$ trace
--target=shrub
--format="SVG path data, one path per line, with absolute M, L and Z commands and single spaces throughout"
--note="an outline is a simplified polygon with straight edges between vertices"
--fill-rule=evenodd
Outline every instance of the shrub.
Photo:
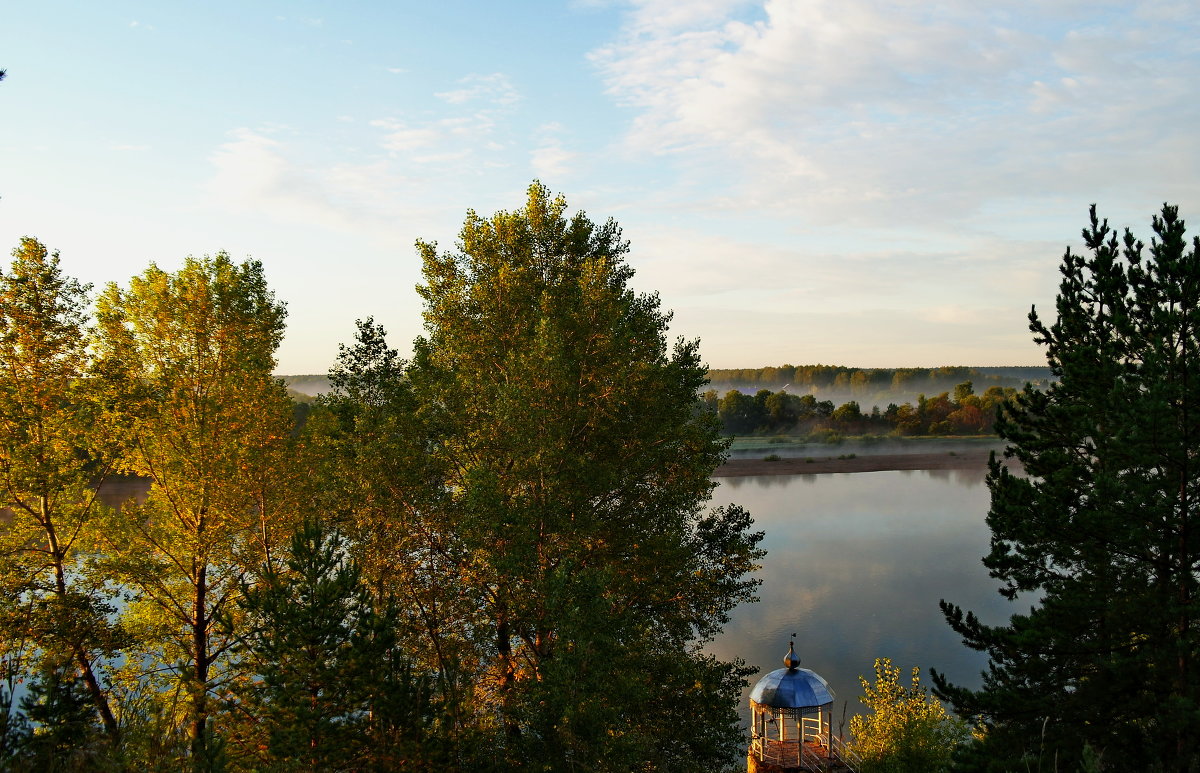
M 900 669 L 887 658 L 877 658 L 874 663 L 875 677 L 874 685 L 860 676 L 864 694 L 860 699 L 872 712 L 852 717 L 850 727 L 853 738 L 853 748 L 862 758 L 861 773 L 931 773 L 948 770 L 954 749 L 971 737 L 967 723 L 948 713 L 940 702 L 928 694 L 928 689 L 920 685 L 919 668 L 913 667 L 910 687 L 900 686 Z

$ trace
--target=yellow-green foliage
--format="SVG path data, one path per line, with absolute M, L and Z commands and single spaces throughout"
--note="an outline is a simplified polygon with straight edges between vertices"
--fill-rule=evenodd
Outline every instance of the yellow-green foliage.
M 901 668 L 893 665 L 889 658 L 877 658 L 874 663 L 875 679 L 873 684 L 860 677 L 865 694 L 859 700 L 870 709 L 870 714 L 853 716 L 850 726 L 855 749 L 862 758 L 864 773 L 897 773 L 935 771 L 948 769 L 952 752 L 957 745 L 970 737 L 968 725 L 950 713 L 920 685 L 919 668 L 912 668 L 910 685 L 906 687 L 900 684 Z

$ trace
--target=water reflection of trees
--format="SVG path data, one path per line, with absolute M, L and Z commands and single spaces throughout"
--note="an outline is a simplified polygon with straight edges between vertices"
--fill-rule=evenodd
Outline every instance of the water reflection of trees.
M 835 475 L 862 475 L 871 473 L 858 472 L 852 473 L 804 473 L 793 475 L 761 475 L 720 477 L 720 485 L 732 491 L 738 491 L 744 489 L 777 489 L 799 484 L 811 486 L 824 476 Z M 918 478 L 922 476 L 968 488 L 983 486 L 984 480 L 982 468 L 951 468 L 946 469 L 881 471 L 909 478 Z
M 938 470 L 929 470 L 923 471 L 930 477 L 934 479 L 949 482 L 969 488 L 983 485 L 984 481 L 978 469 L 942 469 Z

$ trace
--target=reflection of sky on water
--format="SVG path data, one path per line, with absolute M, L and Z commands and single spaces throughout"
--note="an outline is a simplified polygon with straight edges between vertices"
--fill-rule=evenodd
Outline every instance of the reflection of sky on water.
M 871 473 L 723 478 L 714 493 L 714 505 L 736 502 L 749 510 L 765 536 L 760 602 L 738 608 L 724 634 L 708 648 L 722 658 L 741 657 L 765 673 L 779 667 L 792 632 L 803 664 L 825 677 L 836 694 L 835 723 L 846 700 L 849 714 L 860 709 L 858 675 L 870 675 L 875 657 L 886 656 L 905 671 L 919 665 L 926 685 L 930 665 L 946 673 L 956 682 L 975 687 L 986 658 L 964 647 L 944 621 L 937 604 L 942 597 L 975 611 L 987 622 L 1002 622 L 1014 610 L 999 596 L 980 559 L 988 550 L 989 532 L 984 521 L 989 504 L 983 469 L 932 471 L 888 471 Z

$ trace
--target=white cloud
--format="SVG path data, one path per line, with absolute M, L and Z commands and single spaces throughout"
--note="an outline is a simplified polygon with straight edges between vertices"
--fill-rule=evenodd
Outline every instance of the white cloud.
M 565 149 L 558 140 L 553 140 L 548 143 L 534 149 L 530 152 L 530 161 L 535 176 L 543 180 L 563 177 L 570 173 L 573 162 L 579 154 Z
M 464 208 L 472 204 L 481 205 L 481 179 L 486 169 L 504 165 L 483 163 L 474 158 L 474 148 L 435 144 L 411 152 L 386 154 L 349 152 L 325 161 L 303 135 L 276 130 L 242 128 L 229 131 L 227 141 L 218 146 L 210 156 L 213 173 L 203 187 L 208 206 L 242 217 L 322 228 L 332 232 L 370 238 L 406 251 L 418 235 L 433 236 L 451 229 Z M 395 122 L 378 122 L 396 133 Z
M 401 153 L 432 145 L 440 139 L 443 133 L 433 127 L 415 128 L 409 127 L 402 122 L 388 119 L 370 121 L 371 126 L 383 128 L 388 130 L 381 141 L 381 146 L 394 153 Z
M 436 97 L 450 104 L 457 105 L 475 101 L 481 101 L 495 105 L 513 105 L 521 99 L 519 94 L 507 76 L 502 73 L 493 73 L 485 75 L 471 74 L 459 80 L 461 88 L 435 93 Z
M 297 162 L 292 148 L 262 131 L 242 128 L 229 132 L 229 140 L 218 147 L 211 157 L 214 173 L 205 187 L 211 205 L 243 215 L 261 215 L 286 223 L 316 224 L 335 231 L 370 230 L 385 239 L 394 234 L 398 217 L 405 213 L 412 215 L 423 212 L 411 190 L 412 182 L 385 161 L 324 167 Z
M 498 157 L 513 148 L 505 135 L 519 96 L 505 74 L 493 73 L 489 75 L 470 75 L 458 81 L 464 88 L 435 94 L 437 98 L 448 105 L 443 114 L 433 116 L 380 118 L 369 122 L 370 126 L 384 131 L 378 142 L 379 146 L 393 156 L 408 163 L 423 165 L 442 165 L 448 173 L 472 172 L 465 162 L 469 161 L 485 167 L 506 166 L 508 161 Z
M 931 319 L 929 310 L 950 308 L 946 300 L 976 297 L 981 288 L 988 288 L 989 305 L 1015 304 L 1016 308 L 1027 308 L 1030 300 L 1044 295 L 1038 280 L 1053 271 L 1038 270 L 1062 248 L 1060 244 L 977 240 L 969 244 L 922 247 L 918 241 L 911 245 L 873 248 L 861 241 L 855 245 L 851 233 L 826 235 L 832 247 L 739 239 L 692 228 L 639 226 L 631 263 L 637 268 L 637 285 L 655 288 L 687 302 L 721 303 L 733 311 L 747 311 L 764 306 L 801 306 L 811 311 L 835 312 L 860 306 L 864 299 L 896 309 L 912 309 Z M 1000 287 L 988 279 L 1003 272 L 1006 280 Z M 836 249 L 840 242 L 853 247 Z M 871 234 L 859 234 L 861 240 L 869 239 Z
M 646 0 L 632 4 L 619 39 L 591 53 L 613 99 L 634 112 L 625 143 L 632 153 L 671 159 L 692 187 L 718 187 L 745 208 L 792 212 L 811 221 L 880 224 L 903 221 L 944 222 L 970 216 L 994 197 L 1067 196 L 1079 201 L 1191 184 L 1197 167 L 1181 164 L 1153 175 L 1143 172 L 1183 144 L 1191 146 L 1200 107 L 1190 93 L 1200 74 L 1200 57 L 1192 42 L 1200 32 L 1200 17 L 1182 15 L 1168 3 L 1108 3 L 1104 8 L 1065 1 L 980 4 L 970 0 L 935 4 L 873 0 L 767 0 L 760 4 L 718 0 L 684 4 Z
M 414 163 L 441 162 L 471 157 L 478 151 L 497 152 L 504 150 L 505 146 L 490 139 L 496 124 L 495 118 L 487 111 L 466 116 L 458 116 L 433 119 L 414 125 L 395 119 L 379 119 L 369 122 L 372 127 L 384 129 L 385 133 L 379 138 L 379 145 L 393 156 Z
M 926 321 L 950 325 L 973 324 L 985 323 L 996 309 L 986 309 L 958 304 L 946 304 L 937 306 L 931 306 L 921 310 L 916 314 L 917 318 Z
M 545 181 L 569 175 L 573 170 L 573 164 L 579 157 L 579 153 L 569 150 L 564 146 L 563 139 L 566 129 L 560 122 L 555 121 L 542 125 L 535 133 L 536 145 L 530 152 L 530 163 L 535 177 Z

